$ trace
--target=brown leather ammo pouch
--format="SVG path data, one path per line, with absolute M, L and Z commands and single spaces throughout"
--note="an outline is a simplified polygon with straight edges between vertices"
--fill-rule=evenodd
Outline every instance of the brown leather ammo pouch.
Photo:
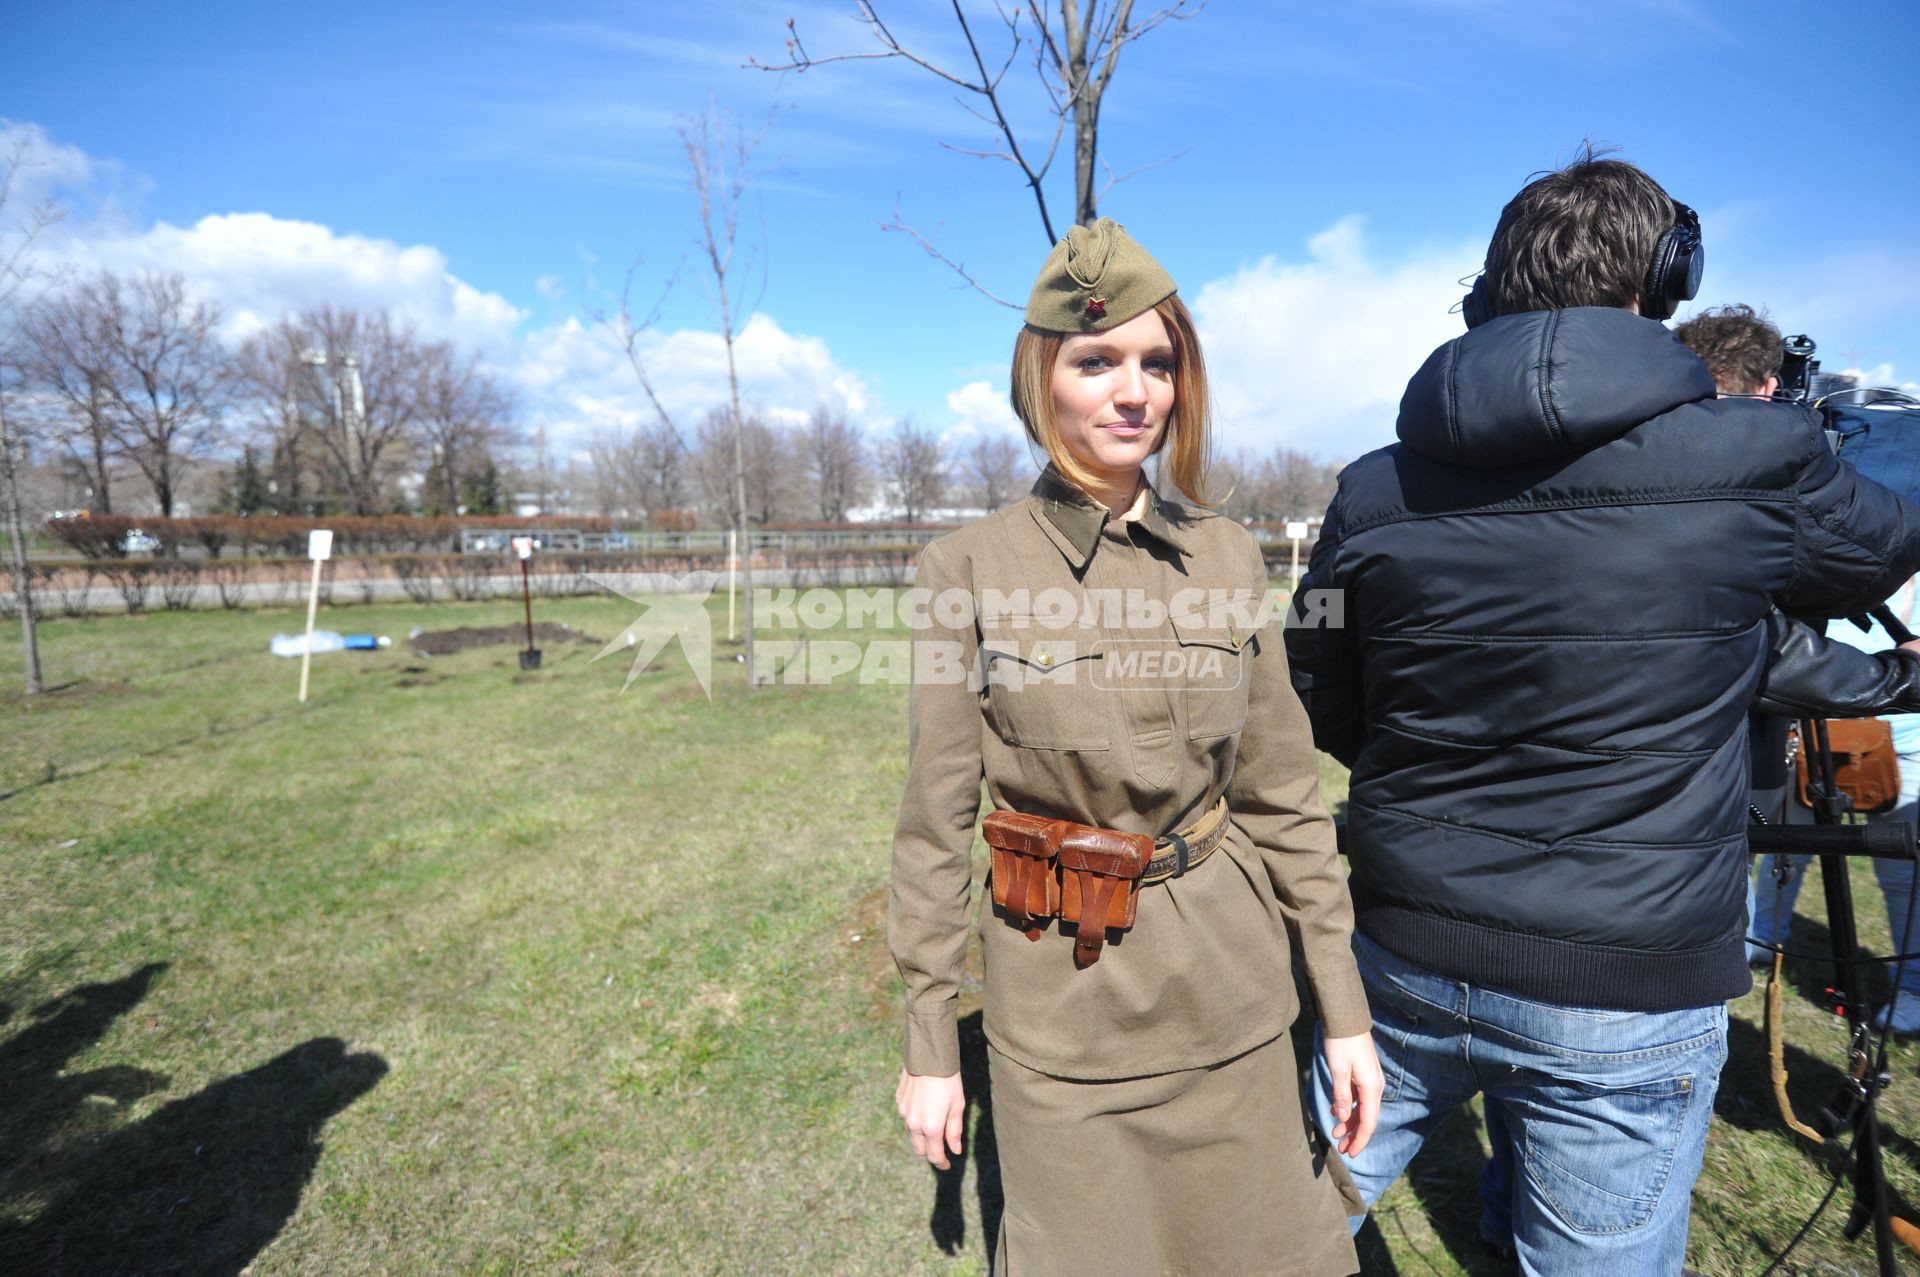
M 1870 814 L 1884 813 L 1898 805 L 1900 793 L 1898 758 L 1893 747 L 1891 725 L 1882 719 L 1832 719 L 1826 723 L 1838 787 L 1852 799 L 1855 812 Z M 1794 754 L 1800 801 L 1809 807 L 1809 765 L 1806 741 Z
M 983 836 L 991 851 L 991 878 L 994 900 L 1017 926 L 1024 928 L 1029 940 L 1037 940 L 1042 930 L 1035 920 L 1056 917 L 1060 912 L 1060 882 L 1055 863 L 1065 822 L 1009 811 L 994 811 L 983 821 Z
M 1126 930 L 1134 924 L 1142 872 L 1152 858 L 1156 843 L 1152 837 L 1069 823 L 1057 851 L 1062 883 L 1060 914 L 1063 921 L 1077 924 L 1075 960 L 1082 968 L 1099 960 L 1107 929 Z

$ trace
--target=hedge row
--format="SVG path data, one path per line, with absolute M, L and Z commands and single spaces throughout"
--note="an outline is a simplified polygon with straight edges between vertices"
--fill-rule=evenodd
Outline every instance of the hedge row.
M 521 530 L 560 526 L 595 532 L 615 531 L 616 520 L 601 518 L 484 516 L 453 518 L 425 518 L 402 516 L 281 517 L 277 516 L 178 518 L 139 518 L 128 516 L 97 516 L 49 520 L 44 526 L 46 534 L 86 558 L 102 561 L 126 557 L 125 540 L 135 528 L 159 541 L 167 554 L 184 545 L 199 545 L 214 559 L 229 551 L 242 555 L 294 555 L 304 553 L 310 531 L 321 527 L 334 531 L 336 551 L 345 554 L 417 553 L 457 550 L 462 529 L 502 529 Z
M 526 531 L 555 526 L 599 534 L 619 530 L 620 521 L 597 517 L 545 516 L 533 518 L 506 516 L 440 517 L 387 516 L 139 518 L 126 515 L 52 519 L 44 525 L 46 534 L 85 559 L 103 561 L 126 558 L 126 537 L 136 529 L 160 541 L 163 554 L 174 555 L 182 545 L 198 545 L 215 560 L 228 553 L 246 556 L 292 556 L 304 554 L 309 532 L 320 527 L 334 531 L 336 553 L 348 555 L 401 554 L 457 552 L 462 530 L 492 529 Z M 906 530 L 910 525 L 886 524 L 837 525 L 799 524 L 775 530 L 798 531 L 847 530 L 849 526 L 864 531 Z M 653 520 L 649 523 L 675 532 L 692 530 L 689 520 Z
M 160 559 L 87 560 L 71 564 L 32 564 L 30 587 L 37 617 L 83 617 L 99 612 L 167 610 L 295 606 L 305 599 L 312 568 L 307 559 Z M 519 560 L 505 556 L 413 554 L 334 558 L 322 569 L 321 602 L 329 606 L 370 603 L 398 592 L 416 604 L 475 600 L 518 591 Z M 677 551 L 536 555 L 528 567 L 532 591 L 543 597 L 602 593 L 587 574 L 639 572 L 682 576 L 694 571 L 722 571 L 725 558 Z M 902 582 L 920 550 L 917 546 L 851 551 L 790 551 L 765 563 L 784 572 L 783 584 L 842 586 L 867 580 L 876 573 L 892 584 Z M 0 620 L 18 616 L 19 596 L 10 588 L 0 591 Z M 100 606 L 95 593 L 108 590 L 121 607 Z

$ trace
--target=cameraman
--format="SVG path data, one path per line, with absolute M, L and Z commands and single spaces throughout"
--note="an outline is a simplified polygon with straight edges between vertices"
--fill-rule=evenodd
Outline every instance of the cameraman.
M 1503 210 L 1468 309 L 1470 332 L 1438 349 L 1407 387 L 1394 444 L 1345 469 L 1286 635 L 1292 672 L 1321 746 L 1352 767 L 1348 830 L 1359 958 L 1389 1084 L 1374 1141 L 1349 1167 L 1366 1200 L 1376 1200 L 1444 1116 L 1483 1088 L 1524 1151 L 1512 1201 L 1513 1246 L 1529 1273 L 1680 1272 L 1689 1207 L 1726 1045 L 1726 999 L 1745 993 L 1746 713 L 1768 664 L 1775 605 L 1826 617 L 1868 609 L 1920 566 L 1920 511 L 1836 461 L 1809 410 L 1716 398 L 1712 376 L 1659 322 L 1698 288 L 1699 220 L 1637 167 L 1588 155 L 1529 183 Z
M 1808 717 L 1855 718 L 1892 711 L 1920 711 L 1920 639 L 1896 650 L 1876 626 L 1871 650 L 1852 622 L 1839 622 L 1832 638 L 1775 610 L 1769 618 L 1774 652 L 1749 722 L 1749 801 L 1768 823 L 1801 823 L 1808 818 L 1803 805 L 1788 802 L 1794 775 L 1788 729 L 1792 719 Z M 1719 398 L 1771 399 L 1778 388 L 1783 349 L 1781 332 L 1750 306 L 1735 304 L 1703 311 L 1675 328 L 1675 335 L 1708 366 Z M 1481 1235 L 1495 1252 L 1513 1258 L 1511 1208 L 1515 1150 L 1499 1106 L 1489 1104 L 1485 1114 L 1491 1157 L 1481 1173 Z M 1751 875 L 1748 880 L 1749 962 L 1771 962 L 1770 946 L 1783 945 L 1808 856 L 1773 858 L 1791 864 L 1786 881 L 1762 864 L 1757 900 Z M 1874 866 L 1884 892 L 1896 951 L 1904 952 L 1914 865 L 1909 862 L 1875 859 Z M 1920 1031 L 1920 961 L 1902 966 L 1900 996 L 1892 1003 L 1895 1032 Z M 1885 819 L 1913 819 L 1912 795 L 1920 794 L 1920 753 L 1901 753 L 1902 790 L 1911 800 Z M 1895 718 L 1895 745 L 1920 751 L 1920 714 L 1905 712 Z M 1911 606 L 1915 593 L 1911 581 L 1901 594 Z
M 1826 639 L 1798 622 L 1777 622 L 1781 630 L 1761 709 L 1750 723 L 1752 802 L 1770 822 L 1792 821 L 1805 809 L 1789 800 L 1794 772 L 1789 760 L 1787 715 L 1852 718 L 1901 710 L 1892 720 L 1906 802 L 1883 819 L 1912 819 L 1920 780 L 1920 680 L 1920 639 L 1899 651 L 1877 623 L 1865 634 L 1850 622 L 1840 622 Z M 1779 385 L 1783 343 L 1781 331 L 1750 305 L 1735 304 L 1704 310 L 1675 328 L 1675 335 L 1704 361 L 1722 398 L 1772 398 Z M 1808 857 L 1790 857 L 1786 876 L 1762 866 L 1758 893 L 1749 885 L 1750 962 L 1770 961 L 1769 946 L 1784 946 Z M 1913 874 L 1910 862 L 1874 860 L 1874 868 L 1885 895 L 1895 952 L 1904 952 Z M 1902 965 L 1900 994 L 1893 1004 L 1893 1032 L 1920 1033 L 1920 961 Z M 1910 612 L 1914 594 L 1911 582 L 1902 592 Z M 1889 1009 L 1881 1007 L 1875 1021 L 1883 1026 Z

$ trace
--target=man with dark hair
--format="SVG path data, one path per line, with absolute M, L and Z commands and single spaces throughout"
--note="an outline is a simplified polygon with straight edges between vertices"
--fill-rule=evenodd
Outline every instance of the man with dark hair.
M 1920 653 L 1920 639 L 1896 647 L 1877 621 L 1866 635 L 1844 621 L 1823 637 L 1798 622 L 1780 619 L 1775 668 L 1768 675 L 1769 692 L 1785 692 L 1788 703 L 1820 717 L 1856 717 L 1897 712 L 1891 722 L 1899 759 L 1903 803 L 1882 819 L 1913 821 L 1915 793 L 1920 793 L 1920 708 L 1913 698 L 1913 653 Z M 1782 332 L 1751 306 L 1736 303 L 1703 311 L 1675 327 L 1675 336 L 1699 356 L 1713 375 L 1720 397 L 1772 398 L 1782 361 Z M 1749 885 L 1750 962 L 1770 961 L 1770 949 L 1784 944 L 1809 857 L 1796 855 L 1763 872 L 1758 893 Z M 1751 724 L 1753 804 L 1772 821 L 1789 820 L 1788 793 L 1792 771 L 1785 718 L 1758 713 Z M 1906 951 L 1914 873 L 1913 862 L 1874 860 L 1873 867 L 1885 897 L 1895 951 Z M 1895 963 L 1898 997 L 1879 1008 L 1873 1021 L 1904 1034 L 1920 1033 L 1920 963 Z M 1901 594 L 1912 626 L 1917 592 L 1912 583 Z
M 1726 1046 L 1726 999 L 1745 994 L 1746 716 L 1768 664 L 1778 609 L 1832 617 L 1872 607 L 1920 565 L 1920 512 L 1837 462 L 1809 410 L 1720 398 L 1704 365 L 1659 323 L 1698 287 L 1699 220 L 1637 167 L 1590 154 L 1527 185 L 1504 209 L 1466 313 L 1471 331 L 1439 348 L 1412 380 L 1400 406 L 1399 440 L 1343 471 L 1286 637 L 1295 680 L 1321 746 L 1352 768 L 1348 824 L 1359 965 L 1367 984 L 1388 1088 L 1373 1144 L 1348 1167 L 1369 1203 L 1387 1188 L 1438 1122 L 1480 1090 L 1511 1133 L 1518 1173 L 1510 1202 L 1513 1247 L 1524 1270 L 1539 1273 L 1678 1273 L 1684 1260 L 1688 1207 Z
M 1783 357 L 1781 331 L 1751 306 L 1737 303 L 1703 311 L 1675 327 L 1674 335 L 1703 361 L 1712 375 L 1720 396 L 1770 399 L 1778 388 Z

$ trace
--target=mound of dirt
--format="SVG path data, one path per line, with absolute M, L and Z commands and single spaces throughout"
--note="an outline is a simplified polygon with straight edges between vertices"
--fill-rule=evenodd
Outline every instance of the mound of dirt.
M 421 655 L 432 656 L 446 655 L 477 647 L 501 645 L 522 646 L 526 640 L 525 625 L 487 627 L 463 627 L 438 631 L 420 631 L 409 637 L 409 645 Z M 579 643 L 598 644 L 602 641 L 561 623 L 540 622 L 533 627 L 535 647 L 544 644 Z

